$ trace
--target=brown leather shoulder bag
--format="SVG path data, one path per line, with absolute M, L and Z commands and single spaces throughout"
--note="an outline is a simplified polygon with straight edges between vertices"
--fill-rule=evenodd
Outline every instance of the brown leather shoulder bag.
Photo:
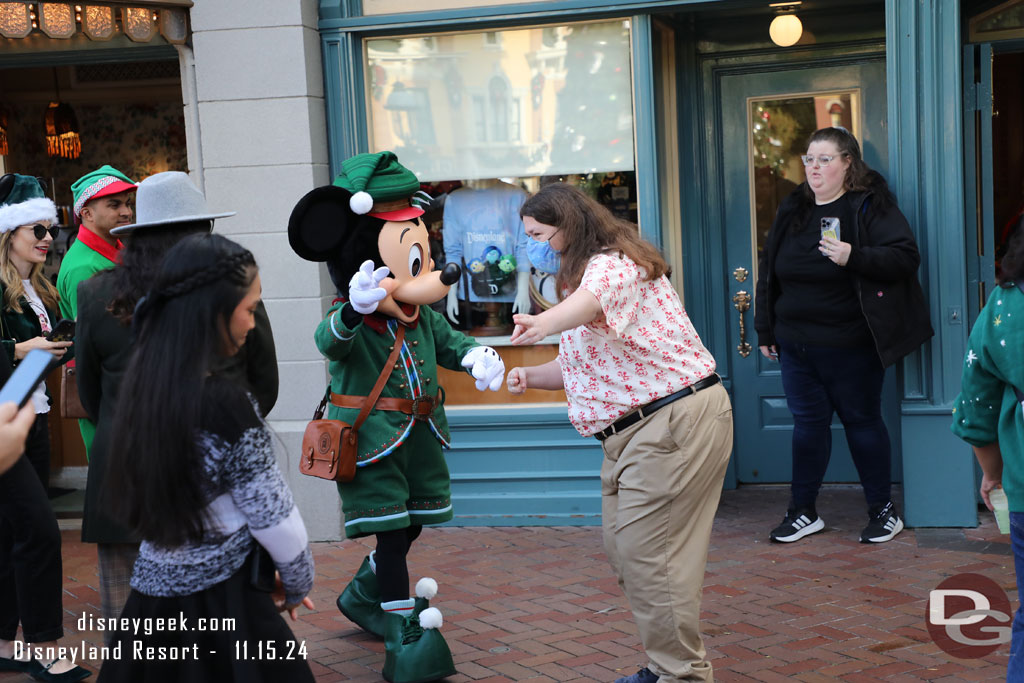
M 300 470 L 302 474 L 340 482 L 350 482 L 355 475 L 358 452 L 358 432 L 376 403 L 389 377 L 400 352 L 406 328 L 399 323 L 394 345 L 381 373 L 369 395 L 367 396 L 354 423 L 350 425 L 339 420 L 323 419 L 324 412 L 331 395 L 330 385 L 314 413 L 313 420 L 308 424 L 303 437 Z

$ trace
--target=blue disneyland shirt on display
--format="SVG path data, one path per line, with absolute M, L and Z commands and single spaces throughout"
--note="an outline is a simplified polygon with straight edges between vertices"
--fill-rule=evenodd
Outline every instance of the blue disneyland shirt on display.
M 468 286 L 468 301 L 512 302 L 516 296 L 517 272 L 530 270 L 527 252 L 527 238 L 519 212 L 527 193 L 512 185 L 501 183 L 482 189 L 462 188 L 448 195 L 444 203 L 443 234 L 446 261 L 465 264 Z M 458 292 L 459 299 L 466 299 L 465 283 L 460 281 Z

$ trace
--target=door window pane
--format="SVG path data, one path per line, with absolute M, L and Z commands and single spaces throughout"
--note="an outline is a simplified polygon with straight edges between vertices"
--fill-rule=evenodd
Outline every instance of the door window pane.
M 748 118 L 750 126 L 752 224 L 756 249 L 753 260 L 755 267 L 780 203 L 805 180 L 803 165 L 800 156 L 806 153 L 808 139 L 815 130 L 831 126 L 842 126 L 858 137 L 859 93 L 855 91 L 831 93 L 799 95 L 780 98 L 748 100 Z

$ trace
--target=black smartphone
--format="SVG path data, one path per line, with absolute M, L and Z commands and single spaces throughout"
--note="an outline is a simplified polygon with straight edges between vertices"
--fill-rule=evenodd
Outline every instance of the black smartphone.
M 32 349 L 18 364 L 8 380 L 0 390 L 0 403 L 13 402 L 17 404 L 20 409 L 25 404 L 36 388 L 44 379 L 55 363 L 56 358 L 48 352 L 40 349 Z
M 65 341 L 73 341 L 75 330 L 75 321 L 68 319 L 61 319 L 46 337 L 48 341 L 56 342 Z

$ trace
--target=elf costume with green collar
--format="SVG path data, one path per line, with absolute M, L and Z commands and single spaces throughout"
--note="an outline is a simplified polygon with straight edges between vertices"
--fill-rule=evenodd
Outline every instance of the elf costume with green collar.
M 458 266 L 449 263 L 440 271 L 433 270 L 426 227 L 418 218 L 424 211 L 410 202 L 420 182 L 389 152 L 359 155 L 342 163 L 342 172 L 331 186 L 314 189 L 298 202 L 289 221 L 290 246 L 304 259 L 325 262 L 340 297 L 315 330 L 316 346 L 329 362 L 331 403 L 327 417 L 352 424 L 385 367 L 401 326 L 405 336 L 379 399 L 358 432 L 357 472 L 351 482 L 338 482 L 348 538 L 376 534 L 377 545 L 338 600 L 339 610 L 363 629 L 386 638 L 384 677 L 393 683 L 419 683 L 455 674 L 451 654 L 439 630 L 442 614 L 428 602 L 437 593 L 436 581 L 424 578 L 416 585 L 416 598 L 410 598 L 406 555 L 423 526 L 451 520 L 450 477 L 443 452 L 450 440 L 436 368 L 466 369 L 475 377 L 477 390 L 499 390 L 504 378 L 504 365 L 495 351 L 452 329 L 446 319 L 426 305 L 443 298 L 460 274 Z

